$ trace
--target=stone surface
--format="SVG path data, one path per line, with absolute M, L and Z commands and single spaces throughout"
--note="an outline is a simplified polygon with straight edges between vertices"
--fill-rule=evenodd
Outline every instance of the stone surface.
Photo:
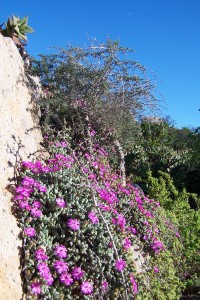
M 15 169 L 17 161 L 21 159 L 26 160 L 33 155 L 36 156 L 36 152 L 41 149 L 40 144 L 42 138 L 40 130 L 38 126 L 38 112 L 36 102 L 38 95 L 37 86 L 33 89 L 28 82 L 24 72 L 24 64 L 18 50 L 10 38 L 4 38 L 0 33 L 0 126 L 0 300 L 17 300 L 22 299 L 22 293 L 20 272 L 19 249 L 22 243 L 19 237 L 20 231 L 17 225 L 17 221 L 11 211 L 12 205 L 12 195 L 8 188 L 12 186 L 15 182 Z

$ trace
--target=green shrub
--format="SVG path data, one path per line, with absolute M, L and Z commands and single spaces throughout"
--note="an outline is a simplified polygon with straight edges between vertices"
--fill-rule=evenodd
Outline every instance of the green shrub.
M 200 216 L 199 209 L 191 209 L 189 202 L 193 197 L 198 204 L 200 199 L 195 195 L 190 193 L 188 193 L 184 188 L 180 193 L 176 188 L 169 174 L 159 171 L 159 178 L 154 178 L 150 172 L 148 174 L 147 184 L 150 197 L 153 196 L 160 201 L 162 207 L 165 209 L 167 217 L 171 219 L 176 226 L 181 237 L 181 241 L 183 245 L 183 250 L 182 259 L 184 263 L 185 267 L 184 276 L 182 280 L 186 286 L 195 286 L 199 285 L 200 281 L 199 275 L 200 273 L 200 242 L 199 238 L 200 234 Z

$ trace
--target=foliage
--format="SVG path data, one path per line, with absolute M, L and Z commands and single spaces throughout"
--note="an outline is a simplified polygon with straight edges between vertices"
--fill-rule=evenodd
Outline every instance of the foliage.
M 198 286 L 200 282 L 199 273 L 200 275 L 200 242 L 199 238 L 200 234 L 200 214 L 198 208 L 197 210 L 191 209 L 189 204 L 190 198 L 194 197 L 197 198 L 194 194 L 188 193 L 184 188 L 180 193 L 176 188 L 169 174 L 164 173 L 160 171 L 159 174 L 159 178 L 154 178 L 149 171 L 147 179 L 148 191 L 150 197 L 153 196 L 160 201 L 161 205 L 165 210 L 167 214 L 168 218 L 170 217 L 176 225 L 181 237 L 181 241 L 183 245 L 183 253 L 182 260 L 184 260 L 185 268 L 185 280 L 183 279 L 188 286 Z M 194 199 L 198 202 L 199 202 L 199 199 Z
M 158 178 L 158 172 L 161 171 L 169 173 L 173 179 L 175 185 L 178 190 L 185 188 L 188 192 L 200 195 L 199 183 L 200 169 L 199 151 L 200 143 L 200 136 L 198 130 L 186 128 L 178 129 L 171 125 L 163 119 L 153 119 L 147 118 L 141 122 L 139 131 L 141 132 L 140 137 L 141 138 L 136 141 L 135 150 L 134 147 L 126 157 L 127 174 L 132 176 L 134 181 L 139 183 L 146 192 L 145 188 L 147 176 L 146 175 L 148 171 L 151 171 L 154 177 Z M 197 208 L 199 202 L 194 199 L 190 203 L 192 208 Z
M 154 95 L 155 89 L 154 83 L 147 76 L 145 68 L 132 59 L 133 50 L 119 46 L 119 42 L 108 39 L 105 44 L 94 41 L 84 48 L 70 46 L 66 49 L 58 49 L 58 54 L 42 55 L 40 61 L 35 62 L 34 68 L 34 72 L 40 76 L 46 95 L 41 104 L 43 115 L 43 124 L 52 125 L 58 129 L 62 128 L 64 121 L 68 121 L 72 127 L 76 130 L 76 119 L 80 117 L 80 110 L 89 116 L 90 122 L 95 130 L 108 129 L 110 128 L 126 149 L 128 149 L 135 144 L 136 137 L 138 136 L 138 126 L 136 119 L 150 110 L 154 110 L 157 106 L 157 101 Z
M 13 39 L 14 37 L 20 40 L 27 42 L 27 38 L 26 34 L 28 33 L 32 33 L 33 31 L 33 29 L 32 28 L 28 26 L 28 17 L 25 17 L 21 19 L 20 18 L 13 15 L 12 18 L 9 17 L 7 22 L 5 24 L 5 29 L 2 29 L 0 33 L 6 37 L 10 37 Z
M 120 176 L 114 171 L 109 163 L 109 145 L 106 150 L 100 145 L 96 132 L 90 128 L 86 128 L 86 137 L 77 143 L 66 132 L 58 133 L 54 141 L 50 140 L 46 137 L 46 146 L 49 152 L 49 157 L 44 161 L 24 162 L 19 183 L 16 189 L 15 204 L 18 211 L 19 223 L 23 231 L 24 247 L 24 262 L 23 272 L 27 299 L 36 299 L 38 294 L 42 299 L 171 299 L 179 299 L 181 283 L 179 278 L 182 273 L 178 255 L 182 253 L 182 246 L 176 234 L 176 225 L 173 229 L 170 221 L 166 219 L 165 212 L 159 207 L 159 203 L 147 197 L 136 188 L 130 184 L 123 186 Z

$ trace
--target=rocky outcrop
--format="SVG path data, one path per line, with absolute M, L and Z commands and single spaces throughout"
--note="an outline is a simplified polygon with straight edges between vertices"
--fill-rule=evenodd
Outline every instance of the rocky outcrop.
M 36 97 L 38 97 L 38 91 L 34 79 L 28 81 L 25 74 L 23 61 L 13 41 L 9 38 L 4 38 L 0 33 L 0 121 L 0 212 L 0 300 L 17 300 L 22 299 L 22 290 L 21 286 L 19 250 L 21 246 L 20 233 L 16 219 L 11 211 L 12 207 L 12 195 L 10 191 L 15 182 L 16 170 L 17 161 L 26 160 L 37 153 L 41 149 L 40 144 L 42 138 L 40 130 L 38 126 L 38 111 L 36 103 Z

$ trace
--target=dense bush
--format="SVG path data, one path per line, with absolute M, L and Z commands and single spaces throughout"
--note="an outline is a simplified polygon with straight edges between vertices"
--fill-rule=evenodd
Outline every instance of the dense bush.
M 84 47 L 76 47 L 70 46 L 65 49 L 57 49 L 57 53 L 48 55 L 41 55 L 39 60 L 33 64 L 34 73 L 40 76 L 46 97 L 41 103 L 42 115 L 42 125 L 47 124 L 53 126 L 59 130 L 62 129 L 64 123 L 68 122 L 75 132 L 77 125 L 77 118 L 81 127 L 80 120 L 83 112 L 87 112 L 92 125 L 95 130 L 103 130 L 111 128 L 115 135 L 120 141 L 124 148 L 129 149 L 135 145 L 135 141 L 140 133 L 139 127 L 136 121 L 140 117 L 157 108 L 158 101 L 155 96 L 155 83 L 152 79 L 152 74 L 149 75 L 144 67 L 134 60 L 133 50 L 121 46 L 118 41 L 114 41 L 107 39 L 105 43 L 100 43 L 95 40 L 90 42 Z
M 180 278 L 182 271 L 182 266 L 179 257 L 182 252 L 182 247 L 177 229 L 166 217 L 164 211 L 159 207 L 159 203 L 147 197 L 130 183 L 124 186 L 119 174 L 113 170 L 109 162 L 109 146 L 106 150 L 100 146 L 95 130 L 89 129 L 87 138 L 76 144 L 65 134 L 57 135 L 57 139 L 52 141 L 46 138 L 46 144 L 50 155 L 45 161 L 23 162 L 22 166 L 21 179 L 16 189 L 15 204 L 18 210 L 19 223 L 23 231 L 24 247 L 23 269 L 24 287 L 28 299 L 91 299 L 179 299 L 181 285 Z
M 194 210 L 190 206 L 189 202 L 193 199 L 197 203 L 199 203 L 199 198 L 194 194 L 189 193 L 184 189 L 179 192 L 176 188 L 172 179 L 169 174 L 160 171 L 158 178 L 153 177 L 149 171 L 146 183 L 148 191 L 150 197 L 153 196 L 159 201 L 161 205 L 165 210 L 168 217 L 172 219 L 177 228 L 181 236 L 181 242 L 183 246 L 183 250 L 182 257 L 180 257 L 184 262 L 184 269 L 185 276 L 182 280 L 187 287 L 192 286 L 190 287 L 200 286 L 200 242 L 199 238 L 200 234 L 200 214 L 199 209 Z
M 199 157 L 200 141 L 199 129 L 194 129 L 184 128 L 178 129 L 167 120 L 166 119 L 146 118 L 139 125 L 140 138 L 136 139 L 135 148 L 132 148 L 126 157 L 126 168 L 127 174 L 132 176 L 135 181 L 140 182 L 145 190 L 145 183 L 147 179 L 146 173 L 151 170 L 153 176 L 157 178 L 159 177 L 159 171 L 161 171 L 169 173 L 173 179 L 175 187 L 180 191 L 185 187 L 188 192 L 200 195 L 199 181 L 200 173 L 200 161 Z M 191 204 L 191 208 L 196 208 L 199 204 L 193 200 Z

